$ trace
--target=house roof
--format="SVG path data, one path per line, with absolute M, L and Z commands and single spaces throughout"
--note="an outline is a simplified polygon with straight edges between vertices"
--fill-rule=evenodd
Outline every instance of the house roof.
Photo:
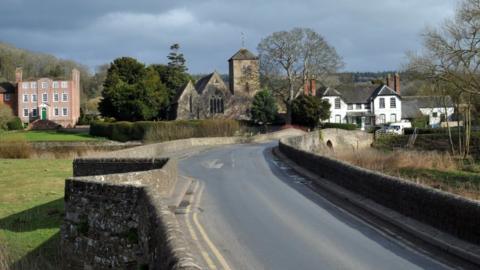
M 407 118 L 414 118 L 418 116 L 421 112 L 420 111 L 421 108 L 443 108 L 445 105 L 444 100 L 446 103 L 447 107 L 453 107 L 453 102 L 451 98 L 447 96 L 448 97 L 434 96 L 403 96 L 402 99 L 402 117 Z
M 9 82 L 1 82 L 0 85 L 0 93 L 14 93 L 15 91 L 15 85 Z
M 244 48 L 242 48 L 229 59 L 229 61 L 234 60 L 256 60 L 259 58 L 256 56 L 248 50 Z
M 371 97 L 377 96 L 394 95 L 398 95 L 394 90 L 384 85 L 379 86 L 375 86 L 358 88 L 344 89 L 340 91 L 332 88 L 328 88 L 323 92 L 323 96 L 338 96 L 342 98 L 345 102 L 349 104 L 356 103 L 368 103 Z
M 375 90 L 374 95 L 377 96 L 395 95 L 399 96 L 397 92 L 391 88 L 385 85 L 382 85 Z

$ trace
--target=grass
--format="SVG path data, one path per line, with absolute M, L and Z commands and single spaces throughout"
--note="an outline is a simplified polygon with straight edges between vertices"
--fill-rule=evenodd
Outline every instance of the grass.
M 480 174 L 476 165 L 466 165 L 456 160 L 447 153 L 443 153 L 431 151 L 396 150 L 392 151 L 373 149 L 362 149 L 357 151 L 347 150 L 340 150 L 333 153 L 324 153 L 357 166 L 381 172 L 389 175 L 396 176 L 421 184 L 449 192 L 475 200 L 480 200 Z
M 18 159 L 0 159 L 0 217 L 0 268 L 4 266 L 6 258 L 12 263 L 11 269 L 56 269 L 59 265 L 59 227 L 63 219 L 63 207 L 64 179 L 72 175 L 72 160 Z
M 75 134 L 65 133 L 54 131 L 16 131 L 14 132 L 5 132 L 0 134 L 1 139 L 8 140 L 25 140 L 29 142 L 54 141 L 70 142 L 87 141 L 93 141 L 104 140 L 104 138 L 91 136 L 87 133 L 81 133 Z

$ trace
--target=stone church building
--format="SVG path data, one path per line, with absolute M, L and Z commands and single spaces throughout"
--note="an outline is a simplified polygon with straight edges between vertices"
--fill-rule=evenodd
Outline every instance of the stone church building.
M 249 110 L 253 97 L 260 87 L 259 78 L 259 58 L 243 47 L 229 59 L 229 83 L 224 82 L 219 73 L 216 71 L 200 79 L 194 84 L 191 80 L 177 92 L 177 96 L 175 97 L 173 118 L 180 120 L 215 118 L 249 119 Z

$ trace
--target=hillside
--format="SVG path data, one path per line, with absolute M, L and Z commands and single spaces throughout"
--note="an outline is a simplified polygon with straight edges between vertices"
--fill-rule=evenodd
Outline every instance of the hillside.
M 97 76 L 90 73 L 87 67 L 74 61 L 61 59 L 49 54 L 34 52 L 17 48 L 9 44 L 0 42 L 0 81 L 15 81 L 15 71 L 16 67 L 23 67 L 23 78 L 29 78 L 48 77 L 57 78 L 70 77 L 71 69 L 76 68 L 81 72 L 82 101 L 99 95 L 101 85 L 104 81 L 98 80 Z

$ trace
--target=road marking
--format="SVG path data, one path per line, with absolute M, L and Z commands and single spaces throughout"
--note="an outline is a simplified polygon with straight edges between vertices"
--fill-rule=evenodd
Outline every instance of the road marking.
M 189 213 L 191 213 L 191 205 L 193 204 L 189 204 L 186 209 L 185 217 L 185 221 L 189 232 L 192 238 L 196 244 L 203 258 L 207 264 L 210 269 L 217 269 L 215 265 L 207 252 L 203 251 L 203 249 L 199 243 L 197 235 L 190 222 L 189 217 Z M 198 190 L 199 183 L 197 180 L 195 186 L 194 190 Z
M 212 159 L 214 160 L 209 160 L 202 162 L 202 166 L 208 169 L 218 169 L 222 168 L 224 164 L 218 161 L 220 160 L 216 159 Z
M 200 234 L 209 247 L 212 252 L 220 263 L 224 270 L 231 270 L 230 266 L 228 264 L 225 259 L 214 244 L 213 243 L 208 236 L 203 227 L 198 220 L 197 215 L 197 213 L 193 213 L 193 220 Z M 196 203 L 197 207 L 199 203 L 203 194 L 204 189 L 205 185 L 202 185 L 202 187 L 197 198 Z

